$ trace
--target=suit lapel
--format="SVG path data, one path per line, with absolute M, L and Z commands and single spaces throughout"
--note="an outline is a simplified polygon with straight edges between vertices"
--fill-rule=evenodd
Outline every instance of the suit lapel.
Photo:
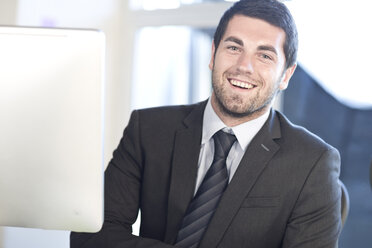
M 241 204 L 247 196 L 268 163 L 279 149 L 279 146 L 272 140 L 280 137 L 280 125 L 274 112 L 272 111 L 268 120 L 251 142 L 246 151 L 233 178 L 227 188 L 212 219 L 199 247 L 202 248 L 208 248 L 217 247 L 217 246 L 234 217 L 240 208 Z
M 176 132 L 172 168 L 170 188 L 168 203 L 167 228 L 166 227 L 165 242 L 168 243 L 174 243 L 177 236 L 179 226 L 187 209 L 189 203 L 193 197 L 197 174 L 197 167 L 201 141 L 203 115 L 206 103 L 204 102 L 195 107 L 195 108 L 185 120 L 184 123 L 185 126 L 181 128 Z

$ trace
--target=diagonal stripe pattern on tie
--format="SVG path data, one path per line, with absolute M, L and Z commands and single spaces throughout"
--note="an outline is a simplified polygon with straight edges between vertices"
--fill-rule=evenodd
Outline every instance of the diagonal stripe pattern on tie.
M 221 130 L 213 135 L 215 149 L 213 161 L 204 178 L 197 192 L 188 207 L 176 240 L 176 246 L 186 248 L 197 248 L 218 205 L 221 197 L 228 184 L 228 174 L 226 166 L 226 159 L 233 144 L 236 140 L 235 136 Z

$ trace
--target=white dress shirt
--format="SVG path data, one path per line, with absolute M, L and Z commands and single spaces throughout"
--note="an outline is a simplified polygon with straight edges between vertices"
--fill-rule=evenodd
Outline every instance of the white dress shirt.
M 232 133 L 236 136 L 237 140 L 232 147 L 227 158 L 226 163 L 229 176 L 229 182 L 230 182 L 250 142 L 262 127 L 268 118 L 270 111 L 268 111 L 258 118 L 233 127 L 227 127 L 217 115 L 213 109 L 211 104 L 211 100 L 209 99 L 204 112 L 201 146 L 198 164 L 198 170 L 195 193 L 199 187 L 206 173 L 213 161 L 214 151 L 214 146 L 213 135 L 218 131 L 222 129 L 226 132 Z

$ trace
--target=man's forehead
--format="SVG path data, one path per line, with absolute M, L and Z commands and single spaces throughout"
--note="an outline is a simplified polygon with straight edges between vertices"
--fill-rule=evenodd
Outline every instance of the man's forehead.
M 247 16 L 241 15 L 236 15 L 232 17 L 227 25 L 227 27 L 221 40 L 223 42 L 229 41 L 234 42 L 241 45 L 244 45 L 244 40 L 249 39 L 261 40 L 262 42 L 269 43 L 279 48 L 283 49 L 286 37 L 285 31 L 281 28 L 274 25 L 264 20 Z
M 236 14 L 231 18 L 227 24 L 226 29 L 224 33 L 225 36 L 227 32 L 236 31 L 237 29 L 244 30 L 248 30 L 255 31 L 258 33 L 269 33 L 265 30 L 270 30 L 269 34 L 270 33 L 284 34 L 285 37 L 285 32 L 282 28 L 275 25 L 263 19 L 255 17 L 247 16 L 240 14 Z

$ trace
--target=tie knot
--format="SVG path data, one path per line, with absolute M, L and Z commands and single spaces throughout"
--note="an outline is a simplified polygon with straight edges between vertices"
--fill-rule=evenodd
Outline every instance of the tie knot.
M 228 133 L 225 132 L 221 130 L 214 134 L 213 139 L 214 137 L 215 151 L 215 156 L 226 158 L 233 144 L 236 140 L 236 139 L 235 135 Z

